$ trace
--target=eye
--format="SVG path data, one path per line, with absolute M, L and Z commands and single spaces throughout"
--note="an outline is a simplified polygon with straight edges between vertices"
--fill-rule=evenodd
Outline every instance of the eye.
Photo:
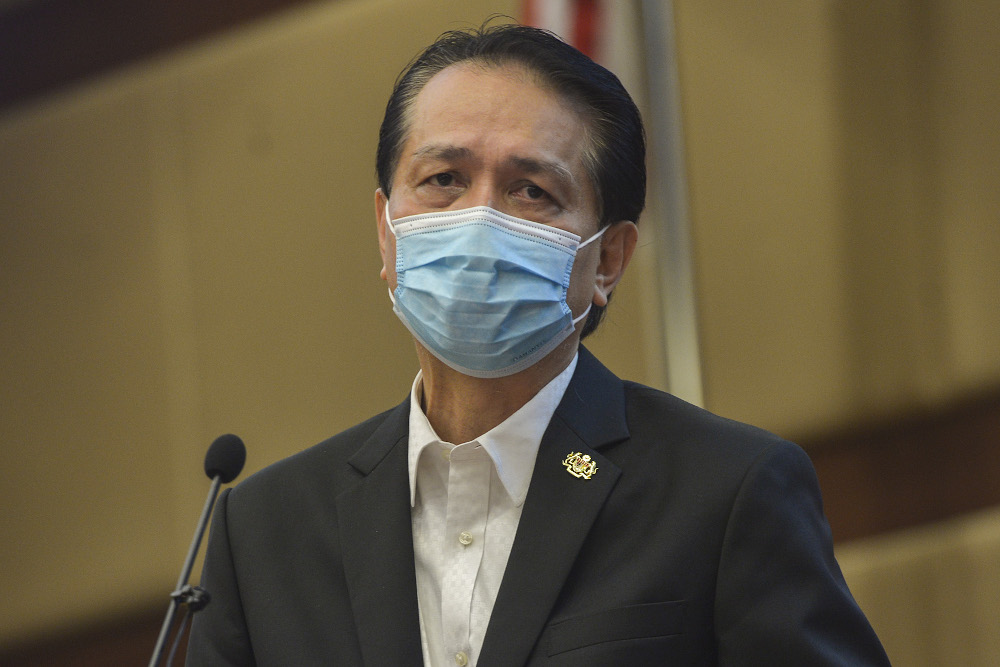
M 442 187 L 447 187 L 454 184 L 454 178 L 452 174 L 448 173 L 439 173 L 431 177 L 431 182 L 435 185 Z
M 537 212 L 542 207 L 560 207 L 560 203 L 555 196 L 545 189 L 530 181 L 525 181 L 518 183 L 513 189 L 511 195 L 520 205 L 530 207 Z
M 527 185 L 524 190 L 526 196 L 530 199 L 534 200 L 543 198 L 547 196 L 546 191 L 539 187 L 534 185 Z

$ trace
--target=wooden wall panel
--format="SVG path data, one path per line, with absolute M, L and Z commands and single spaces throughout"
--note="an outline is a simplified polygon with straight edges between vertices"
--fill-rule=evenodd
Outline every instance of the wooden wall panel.
M 84 3 L 71 0 L 41 0 L 17 3 L 0 13 L 0 108 L 22 103 L 31 98 L 134 61 L 154 55 L 237 25 L 310 0 L 217 0 L 209 3 L 196 0 L 152 0 L 138 3 L 127 0 L 99 0 Z

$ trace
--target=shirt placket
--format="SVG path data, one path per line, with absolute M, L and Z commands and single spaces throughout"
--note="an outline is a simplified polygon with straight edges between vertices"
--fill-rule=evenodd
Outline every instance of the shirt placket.
M 485 530 L 489 504 L 491 461 L 484 449 L 476 443 L 469 443 L 452 449 L 450 457 L 445 544 L 446 572 L 442 582 L 442 621 L 446 651 L 460 667 L 475 662 L 470 642 L 470 621 L 476 579 L 483 559 Z

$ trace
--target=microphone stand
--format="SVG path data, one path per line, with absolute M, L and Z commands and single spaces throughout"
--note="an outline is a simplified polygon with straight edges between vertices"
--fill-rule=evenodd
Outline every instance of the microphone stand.
M 215 502 L 221 487 L 221 475 L 215 475 L 212 480 L 210 490 L 175 590 L 171 595 L 171 600 L 150 662 L 148 667 L 158 667 L 166 644 L 175 624 L 179 605 L 185 604 L 190 614 L 196 612 L 205 607 L 211 598 L 204 588 L 189 585 L 188 580 Z

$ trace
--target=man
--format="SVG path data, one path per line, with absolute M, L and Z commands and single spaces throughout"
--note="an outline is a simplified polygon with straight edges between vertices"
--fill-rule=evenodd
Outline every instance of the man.
M 446 34 L 409 66 L 393 91 L 379 136 L 375 206 L 383 268 L 395 312 L 414 335 L 420 369 L 407 402 L 261 472 L 219 498 L 202 582 L 213 600 L 196 618 L 187 661 L 192 665 L 695 665 L 887 665 L 881 646 L 847 589 L 836 564 L 813 470 L 802 450 L 765 432 L 713 416 L 668 395 L 616 378 L 578 344 L 596 325 L 633 252 L 645 188 L 643 133 L 638 113 L 616 77 L 547 33 L 514 25 Z

